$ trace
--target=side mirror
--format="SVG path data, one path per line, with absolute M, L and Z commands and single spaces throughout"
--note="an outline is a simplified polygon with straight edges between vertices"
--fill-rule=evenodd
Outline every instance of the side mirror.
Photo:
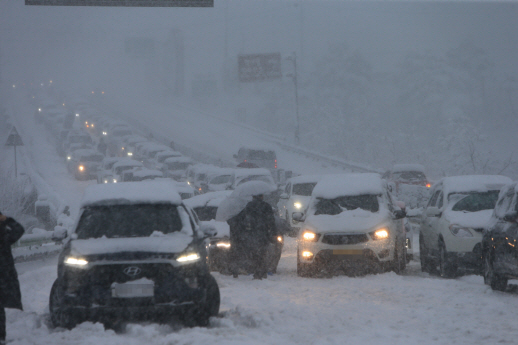
M 406 217 L 406 213 L 405 210 L 396 210 L 395 209 L 393 218 L 396 219 L 401 219 Z
M 203 234 L 205 238 L 208 238 L 213 237 L 217 235 L 217 230 L 213 222 L 205 222 L 201 221 L 200 224 L 200 230 Z
M 426 216 L 431 217 L 440 217 L 442 213 L 438 208 L 439 207 L 428 207 L 426 210 Z
M 518 212 L 510 212 L 506 214 L 505 214 L 503 218 L 503 220 L 507 222 L 518 223 Z
M 281 199 L 289 199 L 289 197 L 287 193 L 283 193 L 278 197 Z
M 59 242 L 63 241 L 68 235 L 67 230 L 65 227 L 60 226 L 56 226 L 53 232 L 51 237 L 52 241 Z
M 305 219 L 304 213 L 300 212 L 294 212 L 292 215 L 292 220 L 298 222 L 303 222 Z

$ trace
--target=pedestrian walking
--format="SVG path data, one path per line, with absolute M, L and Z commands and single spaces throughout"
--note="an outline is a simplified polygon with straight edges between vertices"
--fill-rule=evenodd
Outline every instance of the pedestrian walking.
M 239 255 L 246 258 L 250 270 L 253 274 L 254 279 L 260 279 L 267 278 L 268 266 L 267 253 L 270 243 L 275 243 L 275 236 L 277 233 L 274 214 L 271 206 L 263 200 L 264 196 L 260 195 L 254 195 L 252 199 L 240 213 L 236 217 L 234 226 L 235 230 L 234 232 L 231 225 L 231 249 L 236 246 L 236 250 L 235 255 Z M 237 238 L 232 238 L 233 233 L 238 233 Z M 236 276 L 235 270 L 233 273 Z
M 11 250 L 11 246 L 20 239 L 24 232 L 24 228 L 11 217 L 7 217 L 0 212 L 0 345 L 6 344 L 6 319 L 5 308 L 12 308 L 22 310 L 21 293 L 17 274 Z

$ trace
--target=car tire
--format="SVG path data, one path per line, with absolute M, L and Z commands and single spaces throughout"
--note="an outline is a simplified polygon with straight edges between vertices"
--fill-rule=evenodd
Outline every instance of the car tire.
M 206 296 L 204 300 L 195 307 L 188 312 L 185 316 L 184 324 L 189 327 L 193 327 L 197 326 L 204 327 L 208 325 L 210 317 L 218 315 L 220 306 L 220 293 L 218 284 L 214 277 L 209 273 L 203 284 L 206 290 Z
M 404 249 L 404 253 L 399 253 L 399 251 L 396 246 L 394 249 L 394 258 L 392 264 L 392 270 L 397 274 L 401 274 L 406 268 L 406 252 Z
M 429 257 L 428 249 L 425 246 L 422 233 L 420 233 L 419 238 L 420 257 L 421 271 L 424 272 L 431 274 L 436 274 L 437 271 L 436 266 L 434 260 Z
M 484 256 L 484 283 L 491 286 L 491 289 L 495 291 L 506 291 L 508 283 L 508 279 L 504 276 L 495 273 L 493 267 L 489 253 Z
M 439 275 L 443 278 L 448 278 L 446 279 L 455 278 L 457 274 L 457 264 L 448 260 L 448 253 L 446 249 L 445 244 L 441 241 L 439 244 Z
M 68 310 L 67 312 L 63 297 L 64 295 L 62 286 L 58 280 L 56 280 L 53 285 L 51 289 L 49 300 L 50 320 L 53 327 L 60 327 L 68 329 L 74 328 L 77 324 L 82 323 L 78 315 L 72 311 Z

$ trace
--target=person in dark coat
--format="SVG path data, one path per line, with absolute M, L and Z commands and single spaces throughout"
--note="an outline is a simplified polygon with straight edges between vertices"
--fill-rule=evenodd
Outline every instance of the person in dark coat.
M 270 243 L 275 243 L 275 237 L 277 233 L 273 209 L 268 203 L 263 200 L 263 195 L 256 195 L 246 206 L 237 217 L 238 224 L 237 229 L 239 231 L 237 241 L 232 240 L 232 231 L 231 234 L 231 249 L 235 241 L 238 245 L 238 252 L 248 260 L 254 279 L 260 279 L 267 278 L 268 263 L 267 260 L 267 251 Z
M 7 217 L 0 212 L 0 344 L 5 344 L 6 332 L 6 321 L 5 308 L 12 308 L 22 310 L 21 293 L 17 273 L 15 268 L 14 261 L 11 250 L 11 246 L 20 239 L 24 232 L 24 228 L 17 222 L 13 218 Z

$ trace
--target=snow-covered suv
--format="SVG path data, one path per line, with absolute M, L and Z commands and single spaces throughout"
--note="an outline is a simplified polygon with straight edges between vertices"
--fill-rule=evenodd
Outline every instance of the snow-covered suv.
M 501 187 L 512 182 L 508 177 L 495 175 L 468 175 L 462 176 L 446 177 L 438 181 L 431 190 L 431 197 L 422 216 L 419 239 L 421 268 L 423 272 L 435 273 L 438 265 L 440 276 L 447 278 L 455 277 L 459 270 L 481 273 L 482 255 L 481 240 L 483 231 L 487 224 L 495 206 Z
M 210 316 L 218 315 L 220 302 L 219 288 L 216 281 L 210 274 L 207 266 L 204 239 L 214 235 L 214 228 L 200 228 L 191 209 L 184 205 L 172 182 L 143 181 L 120 184 L 100 184 L 86 188 L 74 233 L 70 236 L 59 257 L 58 266 L 58 276 L 51 289 L 49 304 L 52 325 L 70 328 L 84 321 L 99 321 L 109 325 L 121 320 L 151 320 L 167 323 L 179 319 L 189 325 L 207 325 Z
M 305 221 L 298 236 L 297 263 L 297 272 L 299 276 L 330 274 L 337 270 L 344 270 L 348 273 L 361 274 L 371 271 L 377 272 L 387 269 L 392 269 L 398 272 L 404 269 L 406 265 L 405 230 L 402 219 L 406 213 L 398 208 L 388 191 L 386 183 L 378 174 L 366 173 L 323 176 L 314 189 L 305 215 L 297 212 L 293 214 L 293 219 Z

